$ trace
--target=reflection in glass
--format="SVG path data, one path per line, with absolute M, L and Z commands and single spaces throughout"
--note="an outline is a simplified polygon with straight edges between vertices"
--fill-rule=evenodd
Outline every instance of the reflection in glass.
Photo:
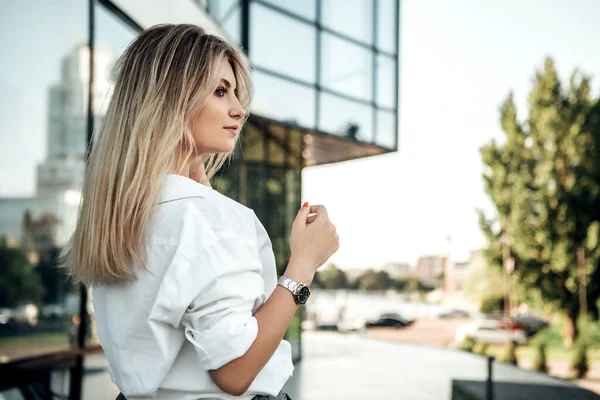
M 396 78 L 396 63 L 394 59 L 381 54 L 377 56 L 377 104 L 384 107 L 395 108 L 395 92 L 397 83 Z
M 273 137 L 268 139 L 268 161 L 270 165 L 285 165 L 287 157 L 286 142 L 285 138 Z
M 315 93 L 314 89 L 293 83 L 259 72 L 253 73 L 255 85 L 255 96 L 252 106 L 252 112 L 267 117 L 309 128 L 315 127 Z
M 373 43 L 373 0 L 358 0 L 330 1 L 321 1 L 322 9 L 322 19 L 323 25 L 333 30 L 360 41 L 369 44 Z
M 86 129 L 89 73 L 89 53 L 86 28 L 87 2 L 66 0 L 60 8 L 47 2 L 14 2 L 0 12 L 0 46 L 3 52 L 0 62 L 0 156 L 2 163 L 0 167 L 0 363 L 74 347 L 78 327 L 79 295 L 77 289 L 57 267 L 59 253 L 74 229 L 80 197 L 87 143 Z M 106 59 L 98 58 L 95 67 L 101 71 L 106 65 Z
M 320 124 L 319 129 L 343 137 L 364 142 L 371 142 L 373 138 L 372 127 L 373 109 L 369 106 L 343 99 L 339 97 L 322 93 L 320 113 Z
M 229 17 L 230 14 L 234 7 L 239 7 L 239 0 L 208 0 L 208 5 L 209 11 L 218 21 L 222 22 Z
M 237 200 L 239 197 L 239 162 L 235 160 L 226 163 L 221 169 L 213 178 L 211 182 L 211 186 L 220 193 L 232 199 Z
M 322 48 L 321 83 L 323 86 L 344 94 L 365 100 L 372 100 L 372 61 L 373 53 L 369 50 L 323 32 L 322 39 Z
M 244 181 L 246 198 L 245 205 L 254 211 L 259 220 L 264 224 L 268 216 L 267 213 L 267 208 L 265 202 L 265 186 L 264 171 L 266 167 L 261 163 L 246 163 L 243 167 L 245 171 L 246 180 Z
M 249 162 L 260 162 L 264 160 L 265 156 L 264 136 L 259 127 L 257 126 L 250 120 L 244 127 L 240 141 L 242 145 L 241 148 L 241 160 Z
M 376 144 L 391 149 L 395 149 L 396 145 L 397 134 L 396 117 L 394 113 L 379 110 L 377 113 L 377 127 Z
M 231 39 L 238 43 L 241 43 L 241 8 L 238 6 L 234 6 L 228 13 L 226 17 L 222 22 L 223 27 Z
M 300 1 L 280 0 L 262 0 L 272 4 L 288 11 L 297 15 L 301 16 L 310 20 L 315 20 L 316 14 L 316 0 L 304 0 Z
M 377 21 L 377 48 L 390 53 L 396 53 L 396 18 L 398 11 L 396 6 L 397 4 L 397 0 L 378 0 Z
M 285 200 L 286 196 L 285 168 L 271 166 L 266 170 L 265 193 L 265 198 L 268 209 L 268 215 L 264 223 L 272 243 L 278 272 L 279 274 L 283 273 L 289 259 L 290 251 L 288 240 L 286 208 Z
M 311 83 L 315 82 L 315 61 L 316 31 L 315 27 L 298 21 L 256 3 L 252 3 L 251 12 L 250 54 L 253 64 Z

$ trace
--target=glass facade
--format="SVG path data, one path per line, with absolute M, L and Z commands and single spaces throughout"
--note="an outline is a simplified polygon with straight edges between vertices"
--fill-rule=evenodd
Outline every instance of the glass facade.
M 16 393 L 9 382 L 51 383 L 53 392 L 78 400 L 82 392 L 84 354 L 100 350 L 94 326 L 90 292 L 69 282 L 57 268 L 57 255 L 75 227 L 89 138 L 93 129 L 101 123 L 111 94 L 109 75 L 116 59 L 140 30 L 158 23 L 196 23 L 243 46 L 253 67 L 256 91 L 252 112 L 232 160 L 213 179 L 215 189 L 253 209 L 271 237 L 279 274 L 283 272 L 290 258 L 289 241 L 290 228 L 301 202 L 301 172 L 303 167 L 381 154 L 397 149 L 398 103 L 398 0 L 348 0 L 341 8 L 335 0 L 193 0 L 177 3 L 176 8 L 167 0 L 154 0 L 142 3 L 128 0 L 62 0 L 47 2 L 8 0 L 0 14 L 0 41 L 4 50 L 0 62 L 0 136 L 2 161 L 0 177 L 0 376 L 14 377 L 0 382 L 0 396 Z M 286 335 L 297 359 L 301 353 L 301 318 L 300 311 Z M 20 367 L 35 359 L 41 373 L 30 374 Z
M 285 120 L 303 127 L 338 136 L 363 144 L 370 144 L 386 151 L 397 150 L 398 120 L 398 48 L 399 0 L 321 0 L 297 2 L 273 0 L 249 0 L 248 14 L 249 18 L 247 50 L 252 64 L 257 72 L 257 91 L 253 111 L 261 115 Z M 339 161 L 344 157 L 333 157 L 329 162 Z M 317 160 L 310 160 L 304 165 L 314 165 Z M 392 114 L 394 120 L 391 125 L 388 117 Z M 380 113 L 387 118 L 376 118 Z

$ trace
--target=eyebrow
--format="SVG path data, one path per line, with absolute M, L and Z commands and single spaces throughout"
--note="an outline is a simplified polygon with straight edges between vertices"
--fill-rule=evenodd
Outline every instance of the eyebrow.
M 223 78 L 222 77 L 220 81 L 224 83 L 227 88 L 231 88 L 231 84 L 227 79 Z

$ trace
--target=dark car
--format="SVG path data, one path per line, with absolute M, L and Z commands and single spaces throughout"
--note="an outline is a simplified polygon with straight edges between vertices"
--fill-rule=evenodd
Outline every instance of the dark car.
M 439 314 L 439 318 L 445 319 L 449 319 L 458 318 L 456 319 L 464 318 L 468 318 L 471 316 L 470 313 L 464 310 L 456 309 L 452 309 L 450 310 L 446 310 L 442 312 Z
M 503 313 L 498 312 L 487 315 L 487 318 L 497 320 L 504 321 L 511 328 L 520 328 L 526 333 L 527 337 L 531 337 L 541 330 L 549 326 L 548 322 L 544 320 L 533 315 L 527 314 L 519 314 L 510 318 L 510 322 L 509 323 Z
M 409 320 L 396 313 L 390 313 L 386 314 L 382 314 L 378 320 L 365 322 L 365 328 L 384 327 L 403 328 L 412 325 L 414 322 L 414 320 Z

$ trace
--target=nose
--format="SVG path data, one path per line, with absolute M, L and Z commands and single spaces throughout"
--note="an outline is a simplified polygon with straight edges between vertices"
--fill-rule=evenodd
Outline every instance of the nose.
M 240 101 L 236 98 L 234 101 L 234 103 L 231 108 L 229 114 L 232 118 L 239 119 L 243 119 L 246 114 L 246 112 L 242 106 L 239 102 Z

